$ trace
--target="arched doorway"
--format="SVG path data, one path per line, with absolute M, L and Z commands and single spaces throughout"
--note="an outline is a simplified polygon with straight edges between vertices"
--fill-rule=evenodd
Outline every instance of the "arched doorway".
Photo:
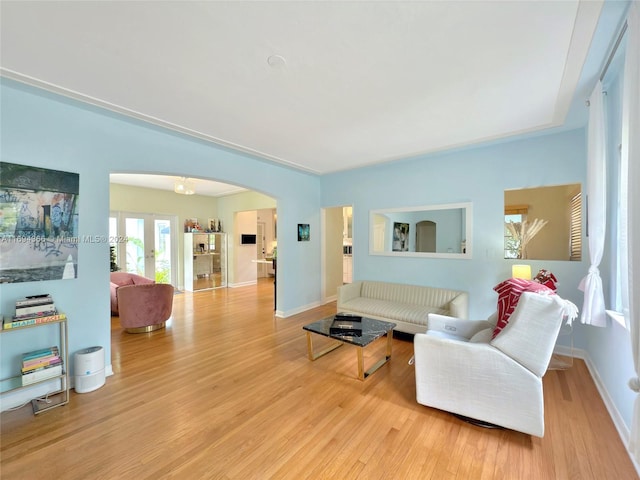
M 419 221 L 416 226 L 416 252 L 436 252 L 436 223 L 432 221 Z

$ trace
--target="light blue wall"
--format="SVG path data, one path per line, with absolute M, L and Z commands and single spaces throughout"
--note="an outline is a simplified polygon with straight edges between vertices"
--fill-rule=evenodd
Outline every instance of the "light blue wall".
M 503 259 L 504 190 L 509 189 L 569 183 L 584 183 L 586 171 L 585 164 L 585 138 L 583 128 L 564 133 L 443 154 L 420 157 L 362 169 L 322 176 L 322 202 L 324 207 L 352 204 L 354 224 L 353 243 L 354 279 L 377 279 L 466 290 L 470 293 L 470 315 L 474 318 L 485 318 L 495 309 L 496 295 L 491 288 L 510 275 L 511 265 L 517 261 Z M 451 203 L 473 202 L 473 259 L 459 260 L 424 258 L 402 258 L 383 256 L 368 256 L 369 210 Z M 534 272 L 541 268 L 550 269 L 560 280 L 559 290 L 561 295 L 577 303 L 581 301 L 583 295 L 576 289 L 580 279 L 587 271 L 586 262 L 537 261 L 530 261 Z
M 320 183 L 317 177 L 265 162 L 197 140 L 167 131 L 8 80 L 1 79 L 1 144 L 0 157 L 2 161 L 80 173 L 80 235 L 108 235 L 109 195 L 109 172 L 155 173 L 214 179 L 262 192 L 277 199 L 279 230 L 278 310 L 286 315 L 318 304 L 320 296 L 320 274 L 309 274 L 320 271 L 319 237 Z M 108 365 L 110 361 L 109 269 L 108 248 L 105 244 L 79 244 L 78 278 L 73 280 L 0 285 L 0 309 L 5 314 L 13 314 L 15 298 L 41 292 L 51 293 L 59 308 L 68 314 L 70 353 L 89 346 L 98 345 L 105 347 Z M 11 375 L 12 361 L 3 361 L 30 349 L 34 339 L 31 332 L 17 332 L 0 336 L 3 362 L 0 372 L 3 378 Z M 310 242 L 297 242 L 297 223 L 310 223 L 312 235 Z

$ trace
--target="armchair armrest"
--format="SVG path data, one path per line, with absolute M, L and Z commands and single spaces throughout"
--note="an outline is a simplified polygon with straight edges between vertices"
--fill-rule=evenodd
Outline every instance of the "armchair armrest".
M 353 282 L 353 283 L 341 285 L 338 289 L 338 294 L 337 305 L 339 309 L 342 304 L 346 302 L 355 298 L 359 297 L 361 292 L 361 282 Z
M 449 336 L 461 337 L 467 340 L 480 331 L 492 327 L 492 325 L 487 320 L 470 320 L 448 316 L 437 314 L 428 314 L 428 331 L 440 332 Z
M 449 309 L 451 316 L 463 319 L 468 319 L 468 293 L 464 292 L 458 295 L 452 300 L 449 303 Z
M 154 279 L 147 278 L 143 276 L 132 274 L 131 277 L 132 280 L 134 285 L 139 285 L 154 284 L 156 283 Z
M 492 325 L 490 326 L 495 327 L 497 323 L 498 317 L 498 313 L 497 311 L 493 313 L 487 318 L 487 321 Z

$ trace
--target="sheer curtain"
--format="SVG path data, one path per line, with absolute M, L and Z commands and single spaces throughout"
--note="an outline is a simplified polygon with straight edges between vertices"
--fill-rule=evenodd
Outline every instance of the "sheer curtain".
M 640 190 L 638 186 L 631 188 L 632 184 L 640 178 L 640 17 L 640 8 L 637 2 L 632 2 L 627 21 L 627 42 L 624 73 L 622 125 L 622 165 L 623 175 L 626 168 L 627 192 L 626 212 L 627 224 L 627 241 L 623 247 L 623 259 L 626 252 L 628 271 L 623 271 L 623 275 L 628 272 L 627 283 L 623 282 L 623 312 L 630 329 L 634 367 L 636 374 L 629 382 L 630 389 L 640 394 L 640 311 L 640 307 L 637 289 L 640 282 L 640 251 L 637 247 L 640 241 L 640 222 L 638 218 L 638 212 L 640 208 Z M 629 449 L 636 461 L 640 463 L 640 395 L 636 396 L 630 435 Z
M 584 293 L 584 300 L 581 317 L 581 323 L 602 327 L 606 326 L 606 318 L 604 296 L 601 277 L 598 268 L 602 258 L 604 249 L 606 220 L 606 151 L 605 128 L 602 81 L 598 81 L 589 100 L 587 187 L 587 212 L 589 253 L 591 265 L 587 275 L 582 280 L 579 287 Z

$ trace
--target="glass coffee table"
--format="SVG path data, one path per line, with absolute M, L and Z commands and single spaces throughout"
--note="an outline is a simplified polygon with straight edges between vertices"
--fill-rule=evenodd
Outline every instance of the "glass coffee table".
M 359 380 L 363 380 L 373 373 L 390 360 L 392 351 L 392 342 L 393 336 L 392 331 L 396 324 L 394 323 L 362 317 L 361 321 L 362 325 L 361 333 L 352 336 L 344 333 L 337 334 L 331 333 L 331 327 L 334 321 L 334 315 L 304 326 L 302 327 L 306 332 L 308 356 L 309 360 L 313 361 L 345 344 L 350 344 L 357 347 L 358 375 Z M 365 371 L 364 367 L 363 348 L 386 335 L 387 339 L 386 354 L 384 358 L 375 363 L 372 367 Z M 321 351 L 314 352 L 313 346 L 312 333 L 321 335 L 337 341 Z

